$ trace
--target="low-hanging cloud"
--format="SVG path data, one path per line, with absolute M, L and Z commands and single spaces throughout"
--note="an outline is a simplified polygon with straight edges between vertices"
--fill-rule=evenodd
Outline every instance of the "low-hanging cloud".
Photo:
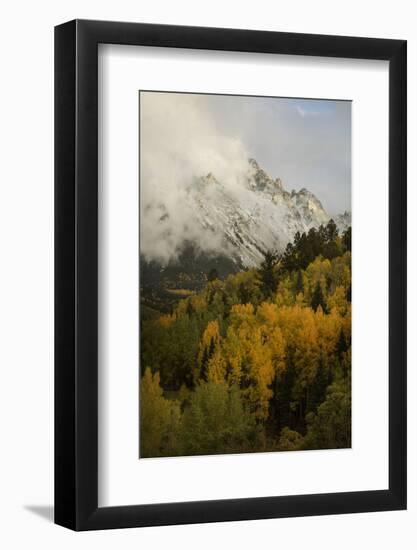
M 210 112 L 209 99 L 205 96 L 182 94 L 148 93 L 141 93 L 140 116 L 141 121 L 140 148 L 141 208 L 141 252 L 147 260 L 154 259 L 164 262 L 177 255 L 184 240 L 194 241 L 205 251 L 220 251 L 224 245 L 221 234 L 203 229 L 197 214 L 192 208 L 187 200 L 187 189 L 195 179 L 211 173 L 232 191 L 239 188 L 248 172 L 248 152 L 239 138 L 225 135 L 217 126 Z

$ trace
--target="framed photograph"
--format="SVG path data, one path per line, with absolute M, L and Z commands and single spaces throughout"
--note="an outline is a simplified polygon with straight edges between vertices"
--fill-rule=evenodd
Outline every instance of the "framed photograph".
M 86 530 L 406 509 L 406 41 L 396 40 L 75 20 L 55 28 L 55 523 L 76 530 Z

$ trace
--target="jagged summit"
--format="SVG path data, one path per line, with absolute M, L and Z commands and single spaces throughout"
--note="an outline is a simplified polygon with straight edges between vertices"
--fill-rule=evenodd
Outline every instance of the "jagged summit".
M 249 162 L 250 169 L 248 181 L 251 189 L 262 191 L 273 195 L 277 193 L 281 193 L 283 191 L 283 187 L 282 182 L 280 178 L 274 180 L 260 167 L 258 163 L 255 159 L 251 158 Z
M 186 190 L 186 202 L 196 217 L 196 223 L 200 225 L 204 236 L 209 236 L 200 242 L 192 243 L 203 253 L 219 255 L 229 258 L 240 268 L 256 266 L 262 261 L 264 253 L 268 250 L 283 251 L 288 242 L 292 241 L 296 232 L 306 232 L 328 222 L 330 218 L 319 199 L 307 189 L 287 191 L 280 178 L 273 178 L 261 168 L 256 160 L 252 158 L 248 160 L 247 174 L 237 187 L 217 178 L 215 173 L 210 172 L 204 176 L 194 178 Z M 350 224 L 350 213 L 346 212 L 333 218 L 340 230 L 345 230 Z M 209 248 L 212 240 L 213 246 Z
M 282 251 L 297 231 L 304 232 L 328 222 L 330 218 L 319 199 L 307 189 L 303 188 L 299 191 L 286 191 L 281 180 L 272 178 L 261 168 L 256 160 L 251 157 L 248 168 L 247 183 L 238 194 L 230 189 L 225 182 L 219 181 L 212 172 L 200 178 L 198 184 L 189 188 L 188 198 L 194 210 L 199 213 L 200 222 L 204 228 L 222 236 L 224 245 L 224 253 L 232 258 L 243 267 L 258 265 L 267 249 L 273 249 Z M 342 231 L 350 224 L 350 214 L 346 213 L 334 219 Z
M 336 224 L 341 232 L 345 231 L 348 227 L 350 227 L 352 222 L 351 219 L 351 212 L 346 211 L 342 214 L 340 214 L 335 217 L 334 220 Z

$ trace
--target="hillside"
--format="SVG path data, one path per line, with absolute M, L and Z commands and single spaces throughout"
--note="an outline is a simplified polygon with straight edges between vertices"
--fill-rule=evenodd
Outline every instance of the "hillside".
M 143 320 L 141 327 L 141 457 L 268 451 L 280 451 L 351 447 L 351 406 L 351 246 L 350 227 L 340 236 L 335 224 L 331 221 L 326 225 L 295 236 L 282 253 L 266 252 L 259 266 L 229 275 L 222 280 L 213 276 L 201 290 L 181 299 L 170 313 Z

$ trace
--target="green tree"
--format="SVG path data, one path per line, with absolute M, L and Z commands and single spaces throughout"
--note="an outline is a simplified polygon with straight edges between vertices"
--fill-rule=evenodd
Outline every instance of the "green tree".
M 327 310 L 323 293 L 321 285 L 319 281 L 318 281 L 313 292 L 311 300 L 311 306 L 315 313 L 320 305 L 323 311 L 324 312 L 328 311 Z
M 343 328 L 340 331 L 339 337 L 336 346 L 336 353 L 339 360 L 339 362 L 342 358 L 343 353 L 347 351 L 349 347 L 344 333 Z
M 171 314 L 141 318 L 141 456 L 166 456 L 273 450 L 295 450 L 299 448 L 326 448 L 350 446 L 350 384 L 351 360 L 350 328 L 351 310 L 351 252 L 347 250 L 347 233 L 340 237 L 332 224 L 304 233 L 297 233 L 282 257 L 270 251 L 266 254 L 261 266 L 229 275 L 223 281 L 213 277 L 201 292 L 175 303 Z
M 346 251 L 351 251 L 351 226 L 344 231 L 344 232 L 342 236 L 342 243 Z
M 152 374 L 151 370 L 148 368 L 142 378 L 140 386 L 140 453 L 141 457 L 148 457 L 167 456 L 177 454 L 177 439 L 180 423 L 180 407 L 178 402 L 166 400 L 163 396 L 163 391 L 160 385 L 159 373 Z
M 334 241 L 338 236 L 338 230 L 336 225 L 333 219 L 330 219 L 326 226 L 325 231 L 326 239 L 329 243 L 329 241 Z
M 303 439 L 302 435 L 298 432 L 291 429 L 285 426 L 282 430 L 280 435 L 278 447 L 280 451 L 293 451 L 298 450 L 302 447 Z
M 259 274 L 261 285 L 261 289 L 263 293 L 266 298 L 271 297 L 276 290 L 278 279 L 276 267 L 279 257 L 276 252 L 268 251 L 264 253 L 264 258 L 260 266 L 259 270 Z
M 283 373 L 279 375 L 277 375 L 274 386 L 274 399 L 273 403 L 278 430 L 286 426 L 293 426 L 293 417 L 292 402 L 293 390 L 296 380 L 296 374 L 294 362 L 294 356 L 295 350 L 291 347 L 287 350 L 286 367 Z
M 308 449 L 347 448 L 351 447 L 351 397 L 350 384 L 345 380 L 332 383 L 328 390 L 326 400 L 318 407 L 317 414 L 311 413 L 307 414 L 308 431 L 303 443 L 303 448 Z
M 309 396 L 307 410 L 309 412 L 315 412 L 320 404 L 325 400 L 326 395 L 326 391 L 328 384 L 328 369 L 326 368 L 324 355 L 322 354 L 319 360 L 319 364 L 317 368 L 316 374 L 309 390 Z
M 220 278 L 217 270 L 216 268 L 212 268 L 209 272 L 207 276 L 207 280 L 210 282 Z
M 238 386 L 229 387 L 225 382 L 220 384 L 201 382 L 190 396 L 189 405 L 184 409 L 182 426 L 181 445 L 183 454 L 188 455 L 211 454 L 230 452 L 240 452 L 252 449 L 255 443 L 259 444 L 261 440 L 261 428 L 257 426 L 255 419 L 244 406 Z

